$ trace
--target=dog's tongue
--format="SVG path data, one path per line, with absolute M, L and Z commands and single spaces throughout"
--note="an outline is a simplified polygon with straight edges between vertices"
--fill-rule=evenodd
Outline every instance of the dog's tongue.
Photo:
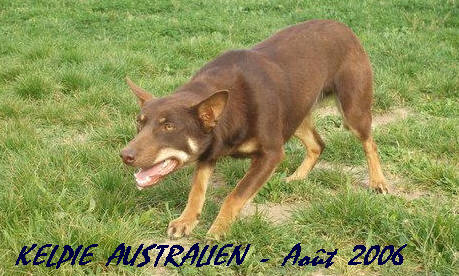
M 154 184 L 161 178 L 174 170 L 178 163 L 176 160 L 168 159 L 155 165 L 149 168 L 141 169 L 134 175 L 136 179 L 138 189 L 141 189 Z

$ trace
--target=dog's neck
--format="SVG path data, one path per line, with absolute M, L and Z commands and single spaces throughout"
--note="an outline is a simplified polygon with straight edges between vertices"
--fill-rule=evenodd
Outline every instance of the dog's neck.
M 208 142 L 199 159 L 203 161 L 206 160 L 216 160 L 221 157 L 231 154 L 231 149 L 238 144 L 247 139 L 249 134 L 248 123 L 249 119 L 247 115 L 248 114 L 247 107 L 244 103 L 244 99 L 239 99 L 241 94 L 239 90 L 244 88 L 236 82 L 231 83 L 219 81 L 219 86 L 213 85 L 214 81 L 205 80 L 200 77 L 195 77 L 191 80 L 182 86 L 173 94 L 182 99 L 186 98 L 189 102 L 190 106 L 194 105 L 213 94 L 216 91 L 224 89 L 229 90 L 229 97 L 223 113 L 218 121 L 216 126 L 209 132 L 207 137 L 205 138 Z

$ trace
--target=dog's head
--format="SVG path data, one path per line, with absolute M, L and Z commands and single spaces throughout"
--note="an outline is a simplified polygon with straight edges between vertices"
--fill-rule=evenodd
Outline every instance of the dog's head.
M 161 98 L 157 98 L 136 85 L 126 77 L 127 83 L 138 100 L 141 110 L 136 119 L 137 129 L 137 134 L 119 154 L 126 164 L 140 169 L 135 175 L 137 186 L 140 189 L 156 184 L 163 178 L 177 169 L 197 160 L 207 148 L 214 128 L 225 107 L 229 92 L 225 90 L 217 91 L 207 98 L 203 99 L 196 103 L 184 96 L 177 94 Z

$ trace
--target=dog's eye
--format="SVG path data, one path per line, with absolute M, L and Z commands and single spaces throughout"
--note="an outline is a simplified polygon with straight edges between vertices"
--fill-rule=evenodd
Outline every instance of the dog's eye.
M 162 125 L 162 129 L 166 131 L 170 131 L 175 129 L 175 126 L 171 123 L 167 123 L 169 122 L 165 123 Z

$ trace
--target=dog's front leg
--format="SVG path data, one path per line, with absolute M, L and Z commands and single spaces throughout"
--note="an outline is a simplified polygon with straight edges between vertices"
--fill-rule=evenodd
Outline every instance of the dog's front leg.
M 228 229 L 231 224 L 245 204 L 256 195 L 257 192 L 269 178 L 284 156 L 283 148 L 278 150 L 266 152 L 254 157 L 253 157 L 251 165 L 247 173 L 239 182 L 236 187 L 226 198 L 217 217 L 208 232 L 208 236 L 212 238 L 219 239 Z
M 188 197 L 188 201 L 186 206 L 180 217 L 170 222 L 167 233 L 171 237 L 178 238 L 184 236 L 189 235 L 197 224 L 205 199 L 205 195 L 208 183 L 214 169 L 216 163 L 201 162 L 197 164 L 193 179 L 191 190 Z

